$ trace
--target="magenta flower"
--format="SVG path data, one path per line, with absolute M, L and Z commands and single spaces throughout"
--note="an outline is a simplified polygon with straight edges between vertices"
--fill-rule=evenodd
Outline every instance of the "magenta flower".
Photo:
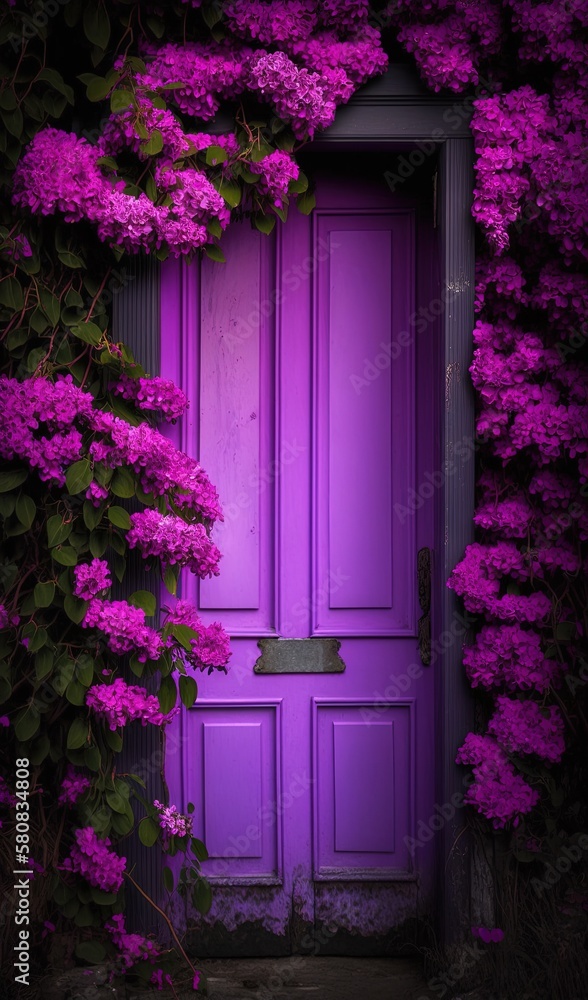
M 123 874 L 126 864 L 126 858 L 120 857 L 110 850 L 111 843 L 108 838 L 99 839 L 91 826 L 74 830 L 74 835 L 76 842 L 71 849 L 70 854 L 63 862 L 62 869 L 81 875 L 89 884 L 108 892 L 117 892 L 123 881 Z
M 84 600 L 90 600 L 111 587 L 112 581 L 109 570 L 108 563 L 98 558 L 94 558 L 90 564 L 79 564 L 74 569 L 75 584 L 74 585 L 74 595 Z

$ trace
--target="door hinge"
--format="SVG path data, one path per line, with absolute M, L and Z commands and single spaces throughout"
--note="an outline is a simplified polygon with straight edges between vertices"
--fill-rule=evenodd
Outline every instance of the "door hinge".
M 417 557 L 418 594 L 420 607 L 422 614 L 418 621 L 418 642 L 419 654 L 422 664 L 428 666 L 431 662 L 431 618 L 430 614 L 431 592 L 431 551 L 427 546 L 418 550 Z

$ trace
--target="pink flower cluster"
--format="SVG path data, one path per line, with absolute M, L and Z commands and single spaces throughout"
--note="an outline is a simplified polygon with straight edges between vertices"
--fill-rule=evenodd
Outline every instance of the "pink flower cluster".
M 132 721 L 140 720 L 143 725 L 149 724 L 160 725 L 166 724 L 179 712 L 178 707 L 165 714 L 161 712 L 158 699 L 154 696 L 148 694 L 144 688 L 134 685 L 129 685 L 118 677 L 111 685 L 101 684 L 95 685 L 88 690 L 86 697 L 86 704 L 97 717 L 107 723 L 110 730 L 114 731 Z
M 546 658 L 539 633 L 519 625 L 484 625 L 476 636 L 475 643 L 464 650 L 464 662 L 469 679 L 474 687 L 479 685 L 486 689 L 503 688 L 510 691 L 523 690 L 543 692 L 559 683 L 566 667 L 558 661 Z
M 539 799 L 539 793 L 534 789 L 516 772 L 507 755 L 492 736 L 481 736 L 470 733 L 466 738 L 456 757 L 456 762 L 472 766 L 474 781 L 469 787 L 463 799 L 491 821 L 496 829 L 503 828 L 511 822 L 517 827 L 521 816 L 531 811 Z
M 9 461 L 24 458 L 44 481 L 53 480 L 60 485 L 65 485 L 65 469 L 82 455 L 82 432 L 75 424 L 90 420 L 94 398 L 88 393 L 83 393 L 74 386 L 71 376 L 60 378 L 54 383 L 42 378 L 29 378 L 24 383 L 1 375 L 0 380 L 0 458 Z
M 99 839 L 91 826 L 74 830 L 75 843 L 71 849 L 70 854 L 63 862 L 61 867 L 65 870 L 80 874 L 90 885 L 108 892 L 117 892 L 121 887 L 126 864 L 126 857 L 120 857 L 110 850 L 111 843 L 108 838 Z
M 91 432 L 93 439 L 88 450 L 91 459 L 114 468 L 125 466 L 132 468 L 140 478 L 143 491 L 158 496 L 177 493 L 175 499 L 177 504 L 211 521 L 222 518 L 217 493 L 204 471 L 194 459 L 176 449 L 171 441 L 146 422 L 135 426 L 111 413 L 94 408 L 94 397 L 74 384 L 70 375 L 53 382 L 44 378 L 30 378 L 23 382 L 0 376 L 0 458 L 9 461 L 24 460 L 37 471 L 41 479 L 64 485 L 67 468 L 83 456 L 83 432 Z M 88 498 L 100 502 L 108 493 L 95 482 L 90 488 Z
M 126 466 L 132 468 L 140 478 L 143 491 L 159 496 L 174 492 L 174 503 L 211 521 L 222 518 L 217 492 L 198 462 L 186 454 L 178 451 L 169 439 L 147 423 L 134 426 L 109 412 L 94 410 L 92 424 L 97 437 L 89 447 L 90 456 L 96 461 L 102 462 L 111 468 Z
M 176 645 L 176 651 L 181 657 L 183 661 L 193 668 L 203 670 L 207 669 L 209 673 L 214 669 L 225 669 L 231 654 L 229 637 L 220 623 L 216 622 L 206 625 L 201 620 L 197 610 L 188 600 L 178 600 L 173 610 L 168 613 L 165 625 L 185 625 L 199 634 L 190 641 L 191 650 L 189 653 Z M 173 636 L 167 638 L 167 646 L 174 646 Z
M 260 180 L 256 188 L 271 200 L 276 207 L 282 208 L 287 197 L 289 184 L 293 180 L 297 180 L 299 175 L 299 168 L 291 155 L 285 152 L 278 150 L 265 157 L 259 162 L 250 164 L 251 171 L 260 175 Z
M 499 695 L 496 701 L 496 708 L 488 727 L 488 732 L 495 736 L 501 746 L 509 753 L 532 754 L 551 762 L 559 762 L 565 750 L 564 725 L 559 708 L 553 706 L 543 709 L 533 700 L 520 700 Z
M 78 800 L 91 785 L 90 779 L 86 776 L 79 773 L 73 766 L 69 765 L 61 785 L 60 793 L 57 800 L 59 805 L 74 805 Z
M 131 934 L 126 931 L 124 916 L 120 914 L 115 914 L 104 925 L 120 953 L 123 969 L 127 970 L 140 961 L 148 961 L 153 962 L 160 956 L 160 951 L 155 941 L 136 933 Z
M 158 821 L 159 825 L 166 835 L 182 837 L 192 835 L 192 818 L 189 816 L 182 815 L 174 805 L 166 806 L 158 800 L 154 800 L 153 805 L 158 811 Z
M 189 524 L 175 514 L 163 515 L 153 509 L 146 509 L 131 515 L 131 528 L 127 534 L 127 543 L 130 548 L 140 548 L 144 558 L 152 556 L 159 558 L 163 565 L 173 565 L 186 566 L 196 575 L 202 578 L 218 574 L 220 553 L 217 547 L 211 540 L 203 524 Z
M 74 595 L 84 600 L 90 600 L 111 587 L 112 583 L 108 563 L 98 558 L 94 558 L 90 563 L 77 565 L 74 569 Z
M 109 601 L 94 598 L 90 602 L 81 625 L 86 628 L 97 628 L 107 639 L 108 648 L 115 654 L 122 655 L 133 652 L 140 662 L 159 659 L 163 646 L 161 638 L 156 631 L 145 624 L 145 613 L 141 608 L 137 608 L 124 601 Z
M 182 416 L 188 406 L 188 400 L 184 392 L 171 381 L 160 377 L 144 378 L 133 378 L 127 375 L 123 374 L 114 387 L 114 392 L 124 398 L 133 401 L 138 408 L 143 411 L 156 411 L 162 414 L 166 420 L 175 420 Z

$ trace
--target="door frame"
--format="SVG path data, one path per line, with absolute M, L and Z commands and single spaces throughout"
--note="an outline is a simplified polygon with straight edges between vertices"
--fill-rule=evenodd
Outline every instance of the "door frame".
M 442 555 L 433 571 L 433 637 L 437 637 L 435 689 L 436 707 L 436 744 L 442 751 L 436 755 L 436 802 L 440 803 L 463 802 L 463 772 L 455 763 L 455 754 L 474 722 L 473 698 L 462 665 L 463 625 L 459 601 L 445 583 L 473 536 L 475 443 L 474 392 L 468 374 L 472 356 L 474 313 L 474 224 L 470 209 L 474 184 L 474 154 L 469 122 L 474 94 L 452 100 L 426 91 L 412 67 L 399 63 L 356 93 L 347 105 L 339 108 L 334 123 L 305 149 L 309 151 L 370 151 L 404 153 L 405 171 L 434 155 L 438 157 L 436 205 L 441 294 L 445 306 L 439 318 L 444 379 L 441 462 L 443 484 L 440 488 L 436 531 Z M 127 281 L 113 302 L 113 328 L 140 358 L 149 357 L 151 374 L 158 374 L 162 346 L 176 356 L 183 384 L 195 383 L 197 359 L 180 331 L 192 328 L 196 303 L 190 282 L 182 281 L 183 268 L 164 271 L 160 282 L 156 262 L 137 258 L 126 268 Z M 462 809 L 454 809 L 454 815 L 436 834 L 436 938 L 447 947 L 460 945 L 469 937 L 471 923 L 473 855 Z M 157 863 L 151 850 L 143 880 L 152 893 L 158 893 Z M 187 446 L 187 429 L 173 428 L 170 434 L 180 448 Z M 176 343 L 161 344 L 162 326 L 177 331 Z M 127 747 L 131 756 L 147 751 L 140 733 L 137 747 Z M 137 918 L 144 927 L 146 914 L 138 904 Z M 140 844 L 136 843 L 138 865 L 142 868 Z
M 446 304 L 439 320 L 445 381 L 441 447 L 443 480 L 436 527 L 442 553 L 433 575 L 433 634 L 442 650 L 437 661 L 435 684 L 436 710 L 436 744 L 442 750 L 436 757 L 436 802 L 441 803 L 463 802 L 463 771 L 455 763 L 455 753 L 474 724 L 474 701 L 462 664 L 464 629 L 460 602 L 445 583 L 474 536 L 475 432 L 475 396 L 468 373 L 473 351 L 475 268 L 475 227 L 471 211 L 474 183 L 474 147 L 469 123 L 473 100 L 483 92 L 482 85 L 475 93 L 453 100 L 427 92 L 415 73 L 408 65 L 394 65 L 384 75 L 360 90 L 345 107 L 338 109 L 336 120 L 309 148 L 314 149 L 405 151 L 404 162 L 416 167 L 421 159 L 413 153 L 438 156 L 437 210 L 441 295 Z M 436 833 L 436 936 L 446 947 L 459 946 L 470 936 L 474 858 L 463 809 L 454 809 L 454 816 Z

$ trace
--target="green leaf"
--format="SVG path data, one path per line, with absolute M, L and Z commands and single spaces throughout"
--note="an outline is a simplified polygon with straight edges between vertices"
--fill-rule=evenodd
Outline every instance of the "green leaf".
M 291 180 L 288 187 L 288 192 L 292 194 L 303 194 L 308 188 L 308 178 L 301 172 L 296 180 Z
M 66 595 L 64 599 L 64 609 L 67 616 L 70 620 L 76 624 L 79 624 L 85 616 L 88 606 L 88 602 L 79 599 L 71 595 Z
M 17 469 L 4 472 L 0 472 L 0 493 L 7 492 L 16 488 L 26 481 L 28 473 L 26 470 Z
M 106 950 L 100 942 L 96 941 L 82 941 L 77 944 L 75 948 L 75 954 L 77 958 L 90 964 L 96 965 L 102 963 L 106 956 Z M 116 901 L 116 895 L 112 894 L 102 893 L 102 895 L 110 897 L 114 895 L 112 902 Z M 93 888 L 93 899 L 95 893 L 102 892 Z M 95 902 L 99 902 L 99 900 L 94 899 Z
M 103 332 L 101 330 L 95 323 L 89 322 L 83 322 L 85 323 L 75 325 L 71 327 L 72 334 L 83 341 L 94 346 L 98 346 L 103 336 Z
M 58 257 L 61 263 L 67 267 L 73 269 L 80 268 L 84 266 L 82 259 L 78 256 L 69 251 L 58 252 Z
M 51 292 L 47 289 L 41 289 L 40 292 L 41 306 L 52 326 L 55 327 L 59 321 L 60 315 L 60 303 L 58 298 Z
M 39 728 L 40 722 L 40 717 L 37 709 L 33 706 L 29 706 L 17 716 L 14 726 L 14 730 L 17 740 L 24 742 L 28 741 L 35 735 Z
M 97 746 L 90 746 L 84 750 L 84 765 L 90 770 L 96 772 L 99 770 L 101 762 L 101 756 L 100 751 Z M 66 695 L 71 703 L 70 692 L 70 688 L 77 682 L 73 682 L 68 688 Z M 81 704 L 84 704 L 85 695 L 86 693 L 82 687 L 82 699 Z M 75 704 L 80 704 L 80 702 L 72 702 Z
M 217 218 L 213 218 L 209 220 L 207 226 L 207 230 L 213 237 L 220 238 L 222 235 L 222 229 L 219 222 Z
M 49 322 L 45 314 L 41 308 L 38 305 L 32 312 L 29 318 L 29 325 L 34 332 L 41 334 L 48 328 Z
M 162 679 L 158 693 L 158 698 L 161 710 L 165 715 L 175 707 L 177 697 L 177 691 L 175 682 L 172 676 L 168 675 Z
M 24 302 L 23 294 L 21 286 L 16 277 L 12 276 L 8 276 L 0 282 L 0 304 L 6 306 L 15 312 L 19 311 L 23 308 Z
M 267 235 L 273 231 L 276 223 L 276 219 L 274 215 L 256 214 L 254 218 L 254 224 L 259 231 Z
M 150 617 L 155 615 L 156 611 L 157 603 L 155 596 L 150 592 L 143 590 L 134 592 L 128 599 L 128 602 L 135 607 L 140 608 L 144 611 L 146 615 Z
M 36 584 L 33 591 L 35 604 L 37 608 L 46 608 L 50 606 L 54 598 L 55 592 L 55 584 L 51 581 L 49 582 Z
M 156 155 L 162 151 L 163 147 L 163 137 L 161 131 L 156 128 L 150 135 L 148 139 L 141 144 L 141 151 L 149 155 Z
M 2 110 L 1 115 L 2 119 L 7 130 L 11 135 L 18 139 L 21 137 L 23 130 L 23 116 L 19 107 L 17 107 L 10 111 Z
M 69 682 L 65 691 L 65 696 L 71 705 L 76 705 L 80 706 L 85 704 L 87 691 L 85 687 L 78 681 L 74 680 Z
M 182 702 L 186 708 L 191 708 L 196 700 L 198 690 L 196 682 L 191 676 L 181 675 L 179 679 L 179 687 L 180 697 Z
M 222 10 L 219 4 L 215 2 L 205 4 L 201 9 L 201 13 L 204 21 L 207 26 L 212 29 L 222 18 Z
M 228 157 L 226 150 L 220 146 L 216 145 L 212 145 L 206 148 L 205 162 L 209 165 L 213 165 L 220 164 L 226 161 Z
M 30 637 L 28 647 L 28 651 L 32 653 L 36 652 L 46 644 L 48 637 L 47 630 L 41 627 L 36 628 L 33 624 L 33 633 Z
M 50 68 L 43 68 L 37 75 L 37 82 L 39 80 L 50 83 L 53 88 L 64 96 L 72 106 L 74 103 L 74 93 L 73 88 L 65 83 L 61 74 L 54 69 Z
M 222 183 L 219 185 L 218 190 L 221 195 L 230 207 L 234 208 L 238 206 L 240 203 L 242 195 L 242 190 L 240 185 L 233 181 L 229 181 L 223 178 Z
M 28 529 L 32 526 L 36 513 L 36 507 L 35 503 L 31 497 L 21 493 L 16 502 L 15 509 L 18 520 Z
M 83 24 L 84 32 L 89 41 L 104 51 L 108 44 L 110 36 L 110 23 L 108 15 L 103 3 L 85 3 L 83 15 Z
M 121 89 L 119 90 L 114 90 L 111 95 L 110 102 L 111 111 L 115 113 L 125 109 L 134 104 L 134 96 L 132 92 L 128 90 Z
M 174 877 L 172 871 L 168 866 L 164 866 L 162 870 L 162 874 L 163 882 L 165 888 L 169 893 L 173 892 L 174 886 Z
M 145 20 L 147 26 L 155 36 L 157 38 L 162 38 L 165 30 L 165 24 L 160 18 L 153 16 L 148 16 Z
M 35 671 L 37 680 L 42 680 L 50 673 L 53 668 L 54 662 L 54 654 L 47 646 L 43 646 L 37 653 L 35 657 Z
M 78 749 L 85 745 L 88 739 L 88 724 L 81 719 L 75 718 L 69 729 L 67 737 L 67 749 Z
M 194 629 L 188 626 L 179 624 L 174 624 L 169 627 L 169 633 L 172 634 L 186 651 L 191 652 L 192 648 L 192 641 L 198 638 L 198 632 Z
M 138 830 L 140 842 L 145 846 L 150 847 L 157 841 L 159 831 L 155 822 L 149 817 L 145 817 L 139 824 Z
M 115 469 L 110 487 L 114 495 L 121 498 L 129 498 L 135 495 L 135 480 L 133 474 L 127 469 L 122 467 Z
M 83 518 L 85 526 L 87 527 L 89 531 L 94 531 L 101 520 L 103 515 L 103 509 L 100 507 L 95 507 L 91 501 L 86 500 L 83 505 Z
M 556 625 L 555 632 L 555 638 L 559 641 L 569 641 L 574 638 L 576 631 L 576 627 L 574 622 L 566 621 L 564 622 L 560 622 Z
M 117 753 L 122 749 L 123 743 L 122 736 L 118 733 L 105 728 L 103 735 L 105 740 L 110 749 Z
M 101 532 L 93 532 L 90 537 L 89 542 L 89 548 L 91 553 L 94 558 L 101 558 L 104 554 L 108 545 L 108 537 L 106 532 L 99 531 Z
M 52 515 L 47 522 L 47 530 L 48 544 L 50 548 L 62 543 L 68 538 L 72 530 L 72 523 L 64 523 L 60 515 Z
M 129 513 L 123 508 L 117 505 L 109 507 L 107 514 L 108 518 L 114 526 L 124 530 L 129 530 L 131 527 L 131 523 Z
M 195 907 L 201 914 L 206 915 L 210 910 L 212 903 L 212 893 L 210 885 L 207 880 L 201 877 L 196 883 L 192 895 L 192 901 Z
M 87 459 L 83 459 L 71 465 L 66 474 L 66 486 L 67 490 L 70 495 L 75 495 L 87 489 L 92 480 L 92 472 L 90 464 Z
M 105 906 L 114 904 L 117 899 L 117 893 L 113 892 L 107 892 L 93 886 L 91 888 L 91 899 L 98 905 Z
M 205 845 L 202 841 L 197 838 L 193 837 L 191 841 L 192 849 L 198 860 L 201 862 L 208 860 L 209 855 L 207 849 Z
M 175 596 L 177 589 L 177 574 L 172 566 L 167 566 L 163 575 L 163 581 L 166 588 L 170 594 Z
M 89 906 L 83 905 L 79 910 L 74 917 L 74 922 L 76 926 L 85 927 L 96 925 L 98 921 L 98 917 Z
M 52 558 L 61 565 L 68 566 L 76 566 L 78 559 L 77 554 L 74 548 L 70 546 L 58 546 L 51 551 Z
M 56 673 L 51 682 L 54 689 L 60 696 L 63 696 L 73 676 L 75 667 L 74 661 L 67 656 L 60 657 L 58 664 L 58 668 Z
M 47 734 L 43 733 L 32 745 L 28 754 L 30 761 L 33 765 L 39 765 L 45 760 L 49 753 L 51 748 L 51 742 Z
M 213 244 L 209 244 L 204 247 L 205 252 L 207 256 L 211 259 L 215 261 L 225 263 L 226 259 L 222 250 L 217 246 Z
M 316 206 L 316 198 L 314 193 L 307 191 L 297 198 L 296 203 L 298 210 L 305 215 L 309 215 Z
M 116 792 L 112 791 L 106 793 L 105 797 L 108 804 L 113 811 L 124 815 L 126 811 L 126 803 L 122 796 Z

